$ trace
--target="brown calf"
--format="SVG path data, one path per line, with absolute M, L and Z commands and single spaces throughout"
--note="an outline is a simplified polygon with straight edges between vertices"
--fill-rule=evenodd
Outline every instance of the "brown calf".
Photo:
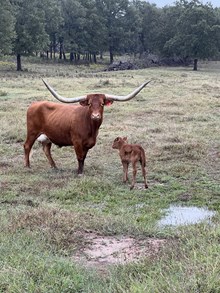
M 133 176 L 132 183 L 129 189 L 133 189 L 136 181 L 136 177 L 137 169 L 136 165 L 138 161 L 140 162 L 144 179 L 145 188 L 149 188 L 148 187 L 146 180 L 146 169 L 145 171 L 146 163 L 146 159 L 144 150 L 140 145 L 136 144 L 128 144 L 127 139 L 127 137 L 117 137 L 114 141 L 112 147 L 114 149 L 119 149 L 119 153 L 123 167 L 123 182 L 127 182 L 128 180 L 128 169 L 129 163 L 131 163 L 133 168 Z

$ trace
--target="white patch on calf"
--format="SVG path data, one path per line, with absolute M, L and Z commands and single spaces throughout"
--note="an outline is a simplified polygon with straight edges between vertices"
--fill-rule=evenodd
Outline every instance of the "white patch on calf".
M 38 142 L 43 143 L 47 143 L 51 142 L 48 137 L 44 134 L 41 134 L 37 139 Z

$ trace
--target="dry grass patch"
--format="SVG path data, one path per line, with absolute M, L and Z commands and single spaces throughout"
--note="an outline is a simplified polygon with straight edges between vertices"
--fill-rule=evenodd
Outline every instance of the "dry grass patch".
M 73 66 L 61 64 L 33 64 L 24 59 L 24 68 L 28 69 L 20 73 L 4 69 L 0 73 L 1 80 L 0 109 L 1 129 L 0 146 L 0 204 L 1 228 L 0 262 L 4 268 L 10 268 L 14 272 L 18 271 L 23 273 L 12 275 L 5 269 L 0 272 L 0 290 L 11 292 L 99 292 L 218 292 L 219 286 L 219 253 L 219 220 L 217 215 L 213 226 L 196 225 L 186 229 L 169 230 L 158 227 L 157 223 L 163 214 L 163 210 L 173 204 L 183 203 L 187 205 L 204 206 L 219 213 L 219 97 L 218 88 L 220 68 L 205 67 L 195 73 L 188 68 L 152 68 L 132 71 L 114 72 L 103 72 L 102 68 Z M 59 170 L 52 171 L 40 146 L 36 143 L 33 149 L 30 171 L 23 168 L 24 155 L 23 146 L 26 136 L 26 111 L 31 102 L 38 100 L 55 101 L 43 84 L 42 77 L 50 83 L 61 95 L 71 97 L 92 92 L 110 93 L 122 95 L 128 93 L 146 80 L 153 80 L 134 100 L 123 103 L 115 103 L 110 107 L 105 107 L 104 117 L 95 147 L 90 150 L 85 162 L 85 175 L 78 179 L 75 174 L 77 163 L 76 157 L 72 148 L 52 148 L 52 154 Z M 127 136 L 129 142 L 141 144 L 146 151 L 149 189 L 143 191 L 140 184 L 132 191 L 122 183 L 122 169 L 118 153 L 112 150 L 112 140 L 118 136 Z M 100 282 L 100 278 L 92 274 L 90 263 L 98 267 L 112 262 L 117 264 L 108 270 L 108 277 Z M 80 266 L 74 255 L 87 263 L 85 267 Z M 118 260 L 122 260 L 122 265 L 118 266 Z M 141 262 L 129 262 L 134 259 Z M 143 179 L 138 176 L 138 183 Z
M 158 254 L 161 248 L 165 246 L 168 241 L 167 239 L 146 237 L 133 237 L 124 235 L 110 236 L 98 234 L 89 229 L 88 222 L 94 221 L 92 215 L 72 212 L 54 208 L 46 208 L 36 207 L 35 203 L 31 201 L 5 201 L 1 204 L 20 205 L 25 205 L 31 207 L 26 211 L 16 213 L 9 213 L 9 223 L 6 229 L 12 234 L 24 230 L 38 234 L 57 250 L 64 252 L 69 255 L 73 254 L 73 260 L 88 267 L 93 266 L 98 268 L 102 268 L 105 266 L 116 264 L 124 264 L 132 262 L 138 262 L 146 258 L 152 258 Z
M 53 208 L 40 208 L 32 208 L 25 212 L 21 212 L 17 214 L 10 214 L 8 229 L 11 233 L 24 230 L 37 232 L 51 244 L 49 245 L 53 245 L 55 249 L 61 250 L 70 250 L 75 249 L 82 246 L 84 241 L 81 233 L 78 233 L 79 230 L 83 231 L 85 227 L 84 223 L 89 220 L 89 215 L 81 215 L 74 212 L 69 212 L 64 210 Z

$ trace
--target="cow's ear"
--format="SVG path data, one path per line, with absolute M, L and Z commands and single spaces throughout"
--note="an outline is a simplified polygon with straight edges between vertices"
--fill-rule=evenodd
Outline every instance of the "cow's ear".
M 109 106 L 114 102 L 112 100 L 106 99 L 105 100 L 104 104 L 105 106 Z
M 87 99 L 83 101 L 80 101 L 80 105 L 83 106 L 88 106 L 88 100 Z
M 126 143 L 127 141 L 127 137 L 123 137 L 123 139 Z

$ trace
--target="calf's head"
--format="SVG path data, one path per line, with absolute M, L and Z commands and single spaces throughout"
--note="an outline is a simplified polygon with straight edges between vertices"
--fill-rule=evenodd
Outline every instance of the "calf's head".
M 120 149 L 123 145 L 128 143 L 127 138 L 128 137 L 122 137 L 124 138 L 120 137 L 119 137 L 115 138 L 115 139 L 112 145 L 113 150 L 114 149 Z

